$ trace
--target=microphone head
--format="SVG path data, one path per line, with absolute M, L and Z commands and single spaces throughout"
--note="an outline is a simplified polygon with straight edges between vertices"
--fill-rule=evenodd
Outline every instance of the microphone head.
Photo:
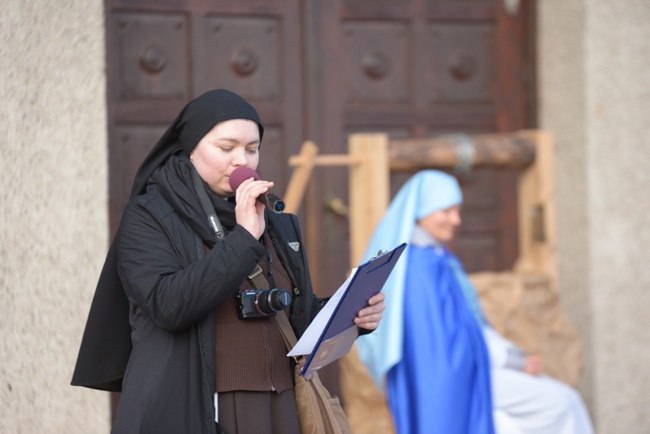
M 260 178 L 256 171 L 248 167 L 238 167 L 230 174 L 229 181 L 230 186 L 233 191 L 236 191 L 243 181 L 250 178 L 254 178 L 254 180 L 259 180 Z

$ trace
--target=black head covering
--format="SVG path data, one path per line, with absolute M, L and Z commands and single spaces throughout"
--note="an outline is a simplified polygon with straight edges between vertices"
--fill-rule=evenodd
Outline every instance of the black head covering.
M 257 123 L 261 142 L 264 131 L 263 125 L 255 108 L 240 96 L 228 90 L 220 89 L 206 92 L 186 105 L 169 127 L 143 162 L 136 174 L 131 194 L 131 198 L 143 193 L 150 177 L 158 167 L 162 166 L 169 156 L 182 151 L 188 156 L 201 139 L 219 122 L 235 119 L 248 119 Z
M 110 391 L 120 391 L 122 380 L 132 348 L 131 343 L 129 319 L 129 304 L 118 274 L 116 247 L 114 241 L 109 250 L 95 293 L 91 306 L 71 384 Z M 239 95 L 227 90 L 213 90 L 205 93 L 189 103 L 179 114 L 151 151 L 137 171 L 131 194 L 131 199 L 144 192 L 151 177 L 160 168 L 175 154 L 185 153 L 185 160 L 204 135 L 220 122 L 233 119 L 248 119 L 257 122 L 261 142 L 263 134 L 263 126 L 255 109 Z M 158 172 L 159 183 L 164 173 Z

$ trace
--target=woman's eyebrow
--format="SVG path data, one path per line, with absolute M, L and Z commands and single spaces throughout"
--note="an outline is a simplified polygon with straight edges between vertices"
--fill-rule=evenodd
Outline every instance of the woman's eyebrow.
M 214 139 L 214 142 L 226 142 L 235 144 L 239 144 L 240 140 L 236 138 L 230 137 L 220 137 Z M 257 139 L 251 141 L 247 143 L 245 143 L 245 146 L 254 145 L 258 144 L 261 142 Z
M 214 142 L 226 142 L 235 143 L 239 143 L 239 141 L 237 139 L 229 137 L 218 137 L 213 139 Z

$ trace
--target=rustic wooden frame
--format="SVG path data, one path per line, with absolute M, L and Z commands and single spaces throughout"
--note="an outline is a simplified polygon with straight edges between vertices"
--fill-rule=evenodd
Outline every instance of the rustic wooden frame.
M 413 171 L 429 168 L 451 169 L 458 166 L 462 161 L 457 141 L 454 135 L 423 139 L 389 139 L 387 134 L 351 134 L 348 143 L 349 154 L 343 155 L 318 155 L 318 147 L 312 142 L 305 142 L 299 155 L 290 158 L 289 163 L 294 169 L 285 197 L 288 212 L 298 212 L 303 195 L 315 166 L 347 165 L 350 169 L 349 193 L 350 245 L 350 255 L 351 267 L 357 266 L 373 231 L 388 206 L 390 199 L 390 172 L 394 170 Z M 519 257 L 514 268 L 516 272 L 532 272 L 546 274 L 552 279 L 552 288 L 557 288 L 557 274 L 554 169 L 554 143 L 551 133 L 541 130 L 527 130 L 511 133 L 480 134 L 464 137 L 473 148 L 472 167 L 488 166 L 521 169 L 518 184 Z

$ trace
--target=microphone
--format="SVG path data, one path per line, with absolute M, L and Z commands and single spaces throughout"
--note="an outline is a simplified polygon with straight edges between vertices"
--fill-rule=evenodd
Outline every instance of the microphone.
M 238 167 L 230 174 L 229 183 L 232 190 L 236 191 L 243 181 L 252 177 L 255 180 L 260 180 L 259 175 L 252 169 L 248 167 Z M 257 197 L 257 200 L 264 204 L 269 209 L 277 213 L 282 213 L 285 209 L 285 205 L 284 201 L 270 191 Z

